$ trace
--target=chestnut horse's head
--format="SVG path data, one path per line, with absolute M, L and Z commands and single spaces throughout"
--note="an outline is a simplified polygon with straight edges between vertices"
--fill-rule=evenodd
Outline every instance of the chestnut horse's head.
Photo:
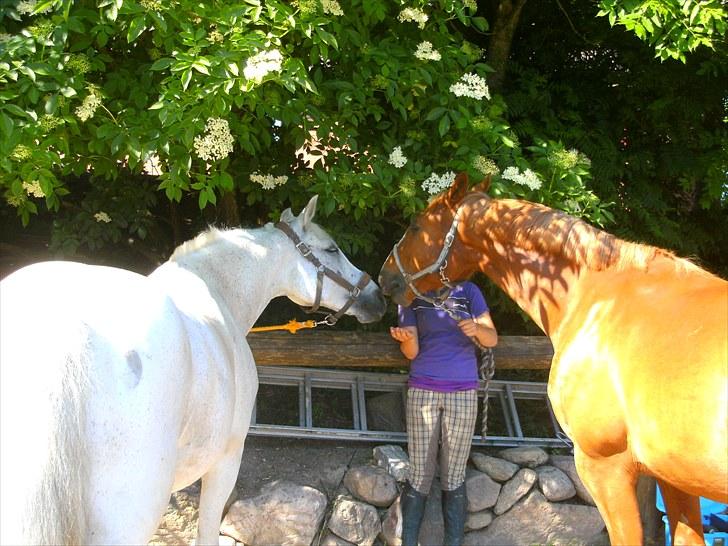
M 415 218 L 401 239 L 393 248 L 380 271 L 379 282 L 384 293 L 392 298 L 398 304 L 407 305 L 421 293 L 441 288 L 450 281 L 454 282 L 468 278 L 475 268 L 478 261 L 473 259 L 473 254 L 463 243 L 460 235 L 461 203 L 468 191 L 468 179 L 466 173 L 461 173 L 456 178 L 449 190 L 433 199 L 425 211 Z M 489 181 L 478 189 L 484 192 Z

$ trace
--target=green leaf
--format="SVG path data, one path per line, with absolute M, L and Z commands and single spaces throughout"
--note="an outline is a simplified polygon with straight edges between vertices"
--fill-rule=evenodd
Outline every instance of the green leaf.
M 169 67 L 174 60 L 171 58 L 164 57 L 157 60 L 151 65 L 150 70 L 155 71 L 160 71 L 165 69 Z
M 450 127 L 450 120 L 449 116 L 442 116 L 438 125 L 438 132 L 441 137 L 443 136 L 449 131 Z
M 10 136 L 13 130 L 14 123 L 12 119 L 4 113 L 0 113 L 0 130 L 8 137 Z
M 146 28 L 146 17 L 142 15 L 137 17 L 133 19 L 129 27 L 127 34 L 127 42 L 130 43 L 134 42 L 144 31 Z

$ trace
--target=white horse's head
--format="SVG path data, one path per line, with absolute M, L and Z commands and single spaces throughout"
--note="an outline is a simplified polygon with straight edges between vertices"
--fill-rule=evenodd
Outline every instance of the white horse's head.
M 304 306 L 320 306 L 337 311 L 345 309 L 344 314 L 355 316 L 359 322 L 368 323 L 380 320 L 386 309 L 386 302 L 378 285 L 365 273 L 353 266 L 334 241 L 324 230 L 312 221 L 315 214 L 318 196 L 314 196 L 299 215 L 295 216 L 289 208 L 282 212 L 280 223 L 275 224 L 287 234 L 291 245 L 295 247 L 297 259 L 296 274 L 289 284 L 286 296 L 297 304 Z

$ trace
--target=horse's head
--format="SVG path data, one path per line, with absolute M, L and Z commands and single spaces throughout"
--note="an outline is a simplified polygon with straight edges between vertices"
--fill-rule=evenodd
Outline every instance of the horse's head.
M 408 305 L 417 294 L 441 288 L 449 281 L 458 281 L 469 277 L 475 269 L 477 262 L 472 251 L 462 243 L 459 209 L 468 190 L 468 179 L 466 173 L 460 173 L 448 191 L 435 197 L 424 211 L 414 219 L 401 239 L 394 247 L 380 271 L 379 281 L 385 294 L 391 296 L 394 301 L 402 305 Z M 488 182 L 483 183 L 479 190 L 484 192 L 487 188 Z
M 290 209 L 285 210 L 276 226 L 285 233 L 298 250 L 295 254 L 297 261 L 294 277 L 291 281 L 287 295 L 294 302 L 303 306 L 311 306 L 314 311 L 320 306 L 339 311 L 328 316 L 327 320 L 332 324 L 343 314 L 355 316 L 360 323 L 376 322 L 381 319 L 386 309 L 386 302 L 378 285 L 365 273 L 353 266 L 334 241 L 324 230 L 312 221 L 315 214 L 318 196 L 314 196 L 298 216 L 294 216 Z

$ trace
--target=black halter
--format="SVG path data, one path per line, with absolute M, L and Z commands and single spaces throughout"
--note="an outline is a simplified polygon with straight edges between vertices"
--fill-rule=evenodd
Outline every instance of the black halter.
M 275 224 L 275 227 L 279 229 L 291 239 L 299 253 L 316 267 L 317 273 L 317 284 L 315 301 L 312 307 L 305 311 L 311 313 L 318 311 L 321 299 L 324 277 L 329 278 L 344 288 L 349 291 L 349 297 L 346 303 L 336 312 L 328 315 L 321 321 L 328 325 L 333 326 L 339 319 L 354 303 L 360 295 L 362 290 L 369 282 L 371 278 L 366 272 L 362 272 L 362 276 L 356 285 L 352 284 L 337 272 L 324 265 L 320 261 L 313 253 L 310 247 L 303 242 L 295 231 L 287 223 L 280 221 Z

